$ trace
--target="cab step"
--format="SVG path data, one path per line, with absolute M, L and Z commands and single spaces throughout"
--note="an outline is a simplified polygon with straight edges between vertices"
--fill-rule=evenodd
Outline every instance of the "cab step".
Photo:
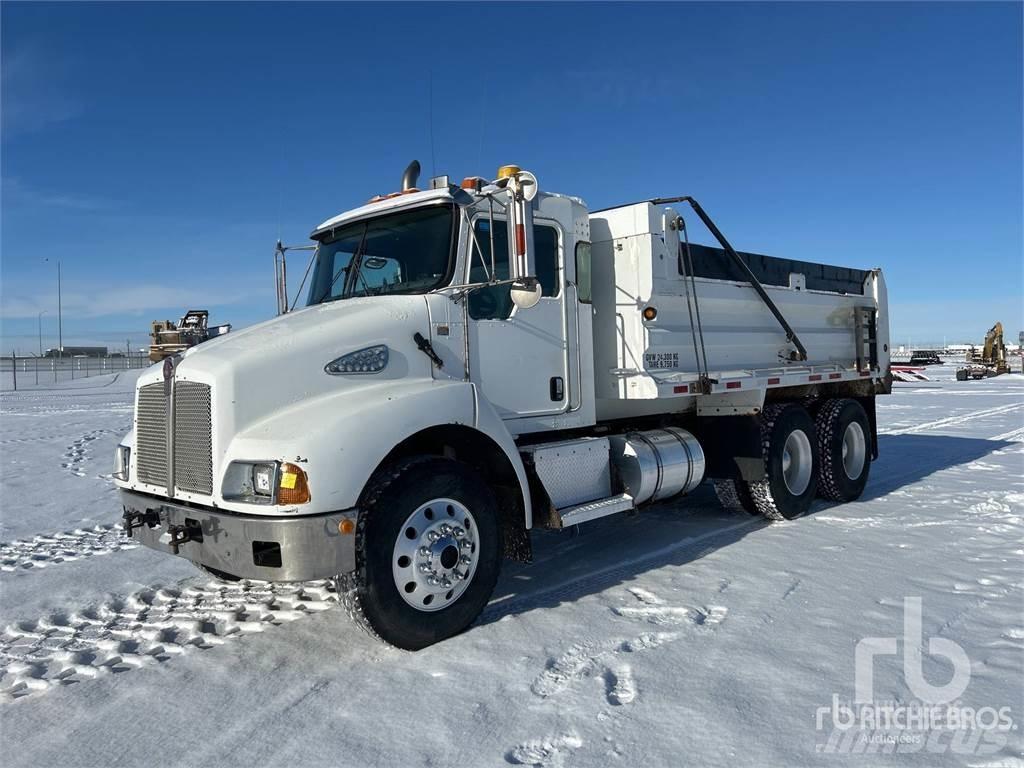
M 558 510 L 558 514 L 562 528 L 589 521 L 612 514 L 628 511 L 634 508 L 634 498 L 628 494 L 624 493 L 613 496 L 584 503 Z

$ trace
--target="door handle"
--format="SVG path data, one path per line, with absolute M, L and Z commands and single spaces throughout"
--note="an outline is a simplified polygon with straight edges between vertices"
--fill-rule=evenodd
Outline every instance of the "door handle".
M 555 402 L 561 402 L 564 398 L 564 383 L 563 378 L 559 376 L 555 376 L 550 379 L 549 385 L 550 399 Z

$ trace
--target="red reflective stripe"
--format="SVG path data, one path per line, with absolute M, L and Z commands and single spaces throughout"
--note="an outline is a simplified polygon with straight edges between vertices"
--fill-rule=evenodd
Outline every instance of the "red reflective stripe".
M 770 385 L 775 385 L 780 383 L 781 379 L 777 377 L 772 377 L 767 380 L 767 384 Z
M 732 382 L 727 382 L 725 386 L 728 389 L 736 389 L 741 387 L 741 382 L 734 381 Z
M 525 228 L 523 224 L 516 224 L 516 243 L 517 255 L 522 255 L 526 252 L 525 233 Z
M 815 375 L 810 375 L 808 378 L 809 381 L 819 381 L 822 379 L 822 375 L 818 374 L 813 374 Z
M 829 379 L 839 379 L 842 377 L 842 373 L 833 373 L 829 374 Z
M 860 374 L 861 377 L 869 376 L 870 375 L 870 371 L 861 371 Z
M 684 393 L 688 393 L 688 385 L 681 385 L 673 387 L 673 392 L 677 394 Z

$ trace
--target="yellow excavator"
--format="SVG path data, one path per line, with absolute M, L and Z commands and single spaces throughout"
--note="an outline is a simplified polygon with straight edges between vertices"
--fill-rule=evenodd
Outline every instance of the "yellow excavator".
M 159 362 L 165 358 L 180 354 L 189 348 L 209 339 L 230 332 L 231 324 L 208 326 L 208 310 L 188 310 L 176 325 L 173 321 L 153 321 L 150 334 L 152 342 L 149 349 L 149 358 L 151 362 Z
M 996 322 L 986 335 L 984 343 L 980 351 L 976 347 L 972 346 L 967 354 L 967 365 L 958 369 L 956 373 L 956 380 L 961 381 L 991 377 L 1010 372 L 1006 349 L 1003 338 L 1003 327 L 1001 322 Z

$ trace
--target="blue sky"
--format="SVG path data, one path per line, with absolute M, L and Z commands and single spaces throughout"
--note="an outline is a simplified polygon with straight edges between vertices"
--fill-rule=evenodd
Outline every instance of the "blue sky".
M 922 3 L 493 5 L 55 4 L 5 2 L 2 7 L 2 349 L 35 350 L 38 311 L 43 315 L 44 346 L 56 346 L 56 260 L 64 266 L 64 343 L 143 344 L 152 319 L 177 317 L 189 306 L 211 308 L 214 321 L 245 325 L 273 315 L 273 241 L 302 242 L 319 221 L 396 187 L 406 162 L 418 157 L 426 172 L 487 176 L 509 161 L 534 170 L 544 188 L 581 196 L 594 208 L 655 196 L 694 194 L 739 249 L 887 271 L 895 341 L 975 340 L 1000 318 L 1014 339 L 1024 324 L 1022 258 L 1022 4 Z

